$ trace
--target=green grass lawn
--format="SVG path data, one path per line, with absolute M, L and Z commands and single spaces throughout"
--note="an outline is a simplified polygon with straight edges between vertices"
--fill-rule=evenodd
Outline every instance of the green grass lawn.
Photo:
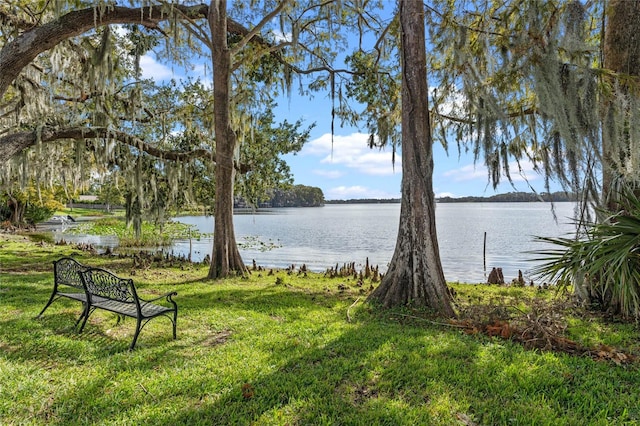
M 640 371 L 638 362 L 623 365 L 560 353 L 526 348 L 510 340 L 478 334 L 472 335 L 417 310 L 382 311 L 364 302 L 369 282 L 359 288 L 352 279 L 297 274 L 253 272 L 250 277 L 206 282 L 206 266 L 182 265 L 133 270 L 130 258 L 90 256 L 69 246 L 34 243 L 22 237 L 0 235 L 0 425 L 48 424 L 201 425 L 500 425 L 504 424 L 583 425 L 640 424 Z M 174 290 L 178 291 L 178 340 L 171 340 L 171 322 L 163 317 L 150 322 L 142 331 L 134 352 L 127 351 L 135 327 L 131 319 L 116 324 L 116 316 L 97 310 L 81 335 L 72 329 L 82 306 L 70 300 L 57 300 L 40 319 L 35 318 L 48 299 L 52 286 L 52 261 L 64 255 L 72 255 L 83 263 L 104 267 L 135 280 L 143 297 Z M 609 321 L 597 316 L 574 315 L 569 318 L 567 336 L 589 345 L 608 344 L 636 354 L 640 348 L 640 333 L 636 325 Z M 554 293 L 524 289 L 455 285 L 460 306 L 490 300 L 520 305 L 524 311 L 534 298 L 550 299 Z
M 66 208 L 57 211 L 53 214 L 58 216 L 62 215 L 63 216 L 70 215 L 75 218 L 80 217 L 98 217 L 123 216 L 125 211 L 121 209 L 113 210 L 111 212 L 101 209 L 93 209 L 87 208 L 77 207 L 75 208 Z

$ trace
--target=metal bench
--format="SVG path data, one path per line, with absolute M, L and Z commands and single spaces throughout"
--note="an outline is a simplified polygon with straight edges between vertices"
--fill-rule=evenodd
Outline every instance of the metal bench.
M 80 277 L 79 272 L 89 268 L 81 264 L 72 258 L 65 257 L 53 262 L 54 268 L 54 285 L 52 293 L 48 301 L 37 317 L 41 317 L 47 308 L 56 300 L 61 297 L 65 297 L 73 300 L 80 301 L 83 305 L 83 312 L 76 322 L 75 327 L 88 312 L 87 293 Z
M 166 316 L 172 321 L 173 329 L 173 338 L 176 339 L 177 312 L 178 308 L 176 303 L 171 299 L 178 293 L 173 291 L 149 300 L 145 300 L 139 297 L 132 279 L 127 279 L 119 277 L 109 271 L 99 268 L 85 268 L 78 272 L 85 289 L 88 301 L 82 316 L 83 321 L 79 331 L 83 330 L 90 315 L 97 309 L 101 309 L 116 313 L 120 316 L 128 316 L 136 319 L 136 329 L 129 350 L 134 348 L 141 330 L 151 319 L 161 316 Z M 153 303 L 164 298 L 169 306 L 165 306 Z

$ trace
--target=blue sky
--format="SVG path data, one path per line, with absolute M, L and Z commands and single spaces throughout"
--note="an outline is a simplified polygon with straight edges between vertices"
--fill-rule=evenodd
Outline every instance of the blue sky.
M 391 149 L 369 149 L 367 143 L 368 135 L 356 127 L 342 127 L 336 122 L 332 145 L 331 136 L 331 102 L 328 94 L 315 94 L 314 99 L 304 98 L 292 93 L 291 98 L 281 98 L 275 112 L 277 121 L 286 119 L 291 122 L 301 119 L 307 124 L 315 123 L 310 140 L 298 154 L 285 156 L 297 183 L 322 188 L 326 200 L 372 198 L 399 198 L 402 172 L 400 153 L 393 165 Z M 530 166 L 524 164 L 524 172 L 528 183 L 519 175 L 513 176 L 515 188 L 505 180 L 495 191 L 488 183 L 486 169 L 482 163 L 474 165 L 473 156 L 466 154 L 459 155 L 453 141 L 448 155 L 439 143 L 434 145 L 434 191 L 437 196 L 489 196 L 499 193 L 518 191 L 530 192 L 529 183 L 538 191 L 544 191 L 542 177 L 534 172 Z M 153 78 L 157 81 L 183 77 L 170 67 L 155 60 L 151 54 L 141 59 L 143 78 Z
M 293 98 L 278 107 L 276 116 L 290 121 L 301 118 L 310 123 L 315 122 L 316 126 L 312 132 L 311 139 L 299 154 L 286 156 L 295 177 L 296 183 L 321 187 L 326 199 L 399 198 L 402 172 L 401 153 L 396 156 L 395 166 L 393 162 L 391 148 L 383 149 L 369 149 L 367 142 L 369 135 L 354 127 L 342 128 L 336 125 L 332 145 L 331 140 L 331 107 L 329 99 L 316 96 L 312 101 Z M 518 191 L 530 192 L 529 184 L 539 192 L 544 191 L 543 177 L 534 172 L 530 164 L 523 164 L 523 176 L 515 174 L 512 178 L 514 182 L 513 186 L 505 180 L 495 191 L 488 183 L 488 174 L 486 168 L 482 163 L 474 164 L 473 155 L 459 153 L 453 140 L 448 154 L 440 144 L 434 144 L 434 191 L 437 196 L 489 196 L 499 193 Z M 514 162 L 512 170 L 518 170 Z
M 329 94 L 315 93 L 313 98 L 302 97 L 293 91 L 290 98 L 280 98 L 275 112 L 276 122 L 286 119 L 291 122 L 301 119 L 307 125 L 315 123 L 310 140 L 298 154 L 285 156 L 292 172 L 296 183 L 322 188 L 326 200 L 372 198 L 399 198 L 402 172 L 401 156 L 399 152 L 393 164 L 391 148 L 370 150 L 367 144 L 368 134 L 364 133 L 365 128 L 342 127 L 336 122 L 332 145 L 331 130 L 331 103 Z M 522 164 L 524 176 L 513 173 L 513 185 L 506 180 L 495 190 L 488 182 L 488 173 L 483 163 L 474 164 L 472 155 L 458 152 L 455 141 L 449 141 L 450 149 L 448 155 L 440 144 L 434 144 L 434 191 L 437 197 L 490 196 L 499 193 L 518 191 L 531 192 L 530 185 L 538 192 L 544 191 L 543 178 L 534 172 L 530 164 Z M 142 77 L 158 81 L 185 78 L 185 70 L 175 66 L 159 63 L 151 52 L 141 59 Z M 205 75 L 203 65 L 197 65 L 187 73 L 194 78 L 201 77 L 206 85 L 211 79 L 211 75 Z M 519 170 L 514 163 L 511 170 Z

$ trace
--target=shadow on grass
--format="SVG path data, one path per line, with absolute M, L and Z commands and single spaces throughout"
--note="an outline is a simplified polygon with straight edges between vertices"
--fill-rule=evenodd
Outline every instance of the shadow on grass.
M 239 309 L 268 314 L 276 312 L 285 312 L 297 318 L 301 315 L 305 315 L 304 310 L 324 310 L 334 308 L 337 304 L 344 303 L 335 294 L 319 291 L 309 291 L 289 290 L 285 291 L 277 286 L 270 285 L 258 288 L 254 286 L 243 288 L 239 286 L 235 288 L 219 288 L 213 287 L 194 290 L 177 288 L 178 295 L 175 299 L 186 307 L 182 310 L 196 315 L 212 309 Z
M 52 273 L 40 273 L 26 279 L 38 285 L 21 284 L 26 280 L 24 276 L 14 276 L 13 282 L 9 283 L 5 294 L 0 295 L 0 301 L 18 306 L 10 320 L 0 321 L 3 330 L 9 332 L 3 335 L 7 342 L 19 340 L 22 347 L 29 347 L 29 341 L 35 336 L 57 336 L 58 340 L 66 338 L 70 342 L 85 342 L 102 355 L 116 353 L 127 349 L 135 327 L 135 321 L 128 318 L 116 326 L 116 315 L 99 310 L 92 315 L 83 332 L 79 334 L 74 326 L 82 309 L 81 303 L 63 298 L 57 299 L 44 313 L 41 318 L 37 316 L 50 296 Z M 153 287 L 163 291 L 162 287 L 176 289 L 179 295 L 174 298 L 178 304 L 178 340 L 176 344 L 180 346 L 180 339 L 189 333 L 193 322 L 198 320 L 213 321 L 223 326 L 233 318 L 250 313 L 286 317 L 288 322 L 300 320 L 315 310 L 329 310 L 340 301 L 330 294 L 303 290 L 286 291 L 274 285 L 242 288 L 214 285 L 201 280 L 191 280 L 178 285 L 170 284 Z M 142 331 L 137 345 L 143 347 L 166 344 L 170 331 L 170 322 L 161 317 L 150 322 Z M 58 341 L 49 348 L 57 359 L 74 358 L 73 345 Z M 39 349 L 19 351 L 18 357 L 23 359 L 36 358 L 42 355 L 42 340 Z M 194 337 L 189 340 L 193 345 L 211 338 L 208 334 Z M 216 314 L 223 315 L 216 319 Z
M 15 319 L 0 321 L 0 340 L 4 343 L 0 349 L 3 356 L 8 360 L 24 362 L 29 361 L 52 363 L 88 364 L 115 354 L 127 354 L 135 328 L 135 320 L 117 324 L 117 318 L 115 314 L 106 313 L 87 325 L 81 334 L 74 325 L 81 312 L 74 313 L 64 308 L 62 310 L 49 308 L 42 317 L 19 317 Z M 167 318 L 164 330 L 158 328 L 157 332 L 147 333 L 143 330 L 138 340 L 138 346 L 162 346 L 172 341 L 170 322 Z
M 192 394 L 200 403 L 196 406 L 186 406 L 166 420 L 176 424 L 194 424 L 206 421 L 216 425 L 261 423 L 280 424 L 285 416 L 288 424 L 433 424 L 443 398 L 454 392 L 452 381 L 457 373 L 466 371 L 474 362 L 473 355 L 480 345 L 476 342 L 467 341 L 468 346 L 462 350 L 448 343 L 458 341 L 445 336 L 435 355 L 433 346 L 440 338 L 440 330 L 413 328 L 409 334 L 402 333 L 400 325 L 372 321 L 359 323 L 327 344 L 310 348 L 299 355 L 285 359 L 282 353 L 296 353 L 285 346 L 272 355 L 271 363 L 279 367 L 269 371 L 259 372 L 253 377 L 240 373 L 240 379 L 222 393 L 213 386 L 209 377 L 202 377 L 192 384 L 193 388 L 205 390 L 201 395 Z M 457 412 L 451 412 L 451 404 L 463 412 L 467 407 L 462 396 L 461 403 L 445 404 L 445 424 L 452 422 Z M 144 420 L 154 424 L 158 419 L 148 418 Z
M 375 425 L 452 424 L 470 422 L 484 424 L 533 423 L 576 424 L 576 419 L 589 424 L 613 421 L 638 422 L 640 417 L 632 389 L 637 380 L 637 372 L 595 363 L 590 360 L 525 350 L 516 344 L 492 339 L 479 339 L 436 327 L 403 326 L 374 320 L 359 323 L 325 345 L 313 347 L 301 354 L 286 359 L 280 353 L 272 355 L 272 363 L 279 367 L 252 375 L 239 375 L 240 380 L 222 391 L 207 377 L 198 378 L 191 386 L 204 392 L 191 395 L 199 404 L 187 406 L 164 420 L 177 424 L 195 424 L 205 421 L 211 424 L 338 424 Z M 592 370 L 586 378 L 580 377 L 585 368 Z M 282 353 L 296 353 L 284 345 Z M 152 424 L 159 419 L 147 418 Z
M 55 370 L 62 365 L 86 365 L 86 372 L 73 386 L 59 385 L 35 419 L 52 424 L 72 424 L 83 418 L 88 423 L 170 424 L 401 424 L 453 424 L 467 420 L 487 424 L 532 423 L 576 424 L 576 417 L 587 423 L 606 423 L 608 418 L 631 422 L 640 420 L 637 411 L 623 409 L 635 403 L 626 399 L 638 385 L 636 372 L 569 356 L 528 351 L 509 341 L 462 335 L 459 330 L 413 322 L 405 323 L 391 311 L 380 314 L 360 305 L 353 323 L 346 323 L 343 313 L 349 305 L 345 295 L 298 288 L 286 288 L 272 284 L 215 284 L 200 279 L 176 284 L 178 294 L 178 341 L 170 339 L 170 325 L 159 318 L 143 330 L 135 352 L 127 352 L 131 336 L 110 335 L 112 317 L 97 316 L 104 322 L 91 323 L 79 336 L 71 327 L 77 318 L 68 307 L 80 309 L 79 303 L 45 312 L 46 318 L 35 322 L 26 315 L 39 312 L 49 293 L 43 289 L 23 301 L 24 310 L 0 323 L 1 356 L 14 364 L 30 362 L 46 370 Z M 132 332 L 132 322 L 116 327 L 115 333 Z M 324 311 L 331 312 L 316 324 L 307 320 Z M 29 286 L 20 285 L 19 292 L 26 295 Z M 120 385 L 125 380 L 133 380 L 135 384 Z M 260 334 L 273 334 L 262 340 Z

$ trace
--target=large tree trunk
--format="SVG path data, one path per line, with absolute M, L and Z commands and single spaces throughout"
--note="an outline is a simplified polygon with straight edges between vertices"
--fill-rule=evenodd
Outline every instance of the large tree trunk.
M 605 68 L 623 76 L 640 77 L 640 1 L 620 0 L 611 0 L 607 7 L 607 19 L 605 30 L 603 52 Z M 610 192 L 613 190 L 615 177 L 619 172 L 612 167 L 620 153 L 615 145 L 609 139 L 606 123 L 603 127 L 602 150 L 603 160 L 602 164 L 603 182 L 602 196 L 605 206 L 612 211 L 616 211 L 618 207 L 616 200 L 616 194 Z M 628 95 L 630 90 L 637 91 L 637 87 L 632 88 L 622 79 L 618 88 L 624 95 Z M 613 102 L 605 102 L 605 110 L 613 107 Z M 628 140 L 629 146 L 635 146 L 634 141 Z M 606 110 L 603 117 L 610 115 Z M 631 85 L 637 85 L 637 81 L 633 81 Z M 617 115 L 625 112 L 616 111 Z
M 21 202 L 14 198 L 9 194 L 8 195 L 9 199 L 7 205 L 9 208 L 11 213 L 10 214 L 9 221 L 13 224 L 21 224 L 25 222 L 24 216 L 26 211 L 26 203 Z
M 432 186 L 433 163 L 432 138 L 428 112 L 428 93 L 426 73 L 424 9 L 422 1 L 402 0 L 400 4 L 400 17 L 402 49 L 402 197 L 399 229 L 395 251 L 390 266 L 379 287 L 370 295 L 369 300 L 380 302 L 385 308 L 409 304 L 429 307 L 446 316 L 455 316 L 442 269 L 436 233 L 435 214 L 435 199 Z
M 233 157 L 237 142 L 236 136 L 230 124 L 230 95 L 231 57 L 227 42 L 227 31 L 226 0 L 214 0 L 209 7 L 209 21 L 214 49 L 212 51 L 214 89 L 214 118 L 216 150 L 216 167 L 215 174 L 216 180 L 214 237 L 211 263 L 208 277 L 213 279 L 246 272 L 246 267 L 243 262 L 236 243 L 233 222 L 233 203 L 235 170 Z

